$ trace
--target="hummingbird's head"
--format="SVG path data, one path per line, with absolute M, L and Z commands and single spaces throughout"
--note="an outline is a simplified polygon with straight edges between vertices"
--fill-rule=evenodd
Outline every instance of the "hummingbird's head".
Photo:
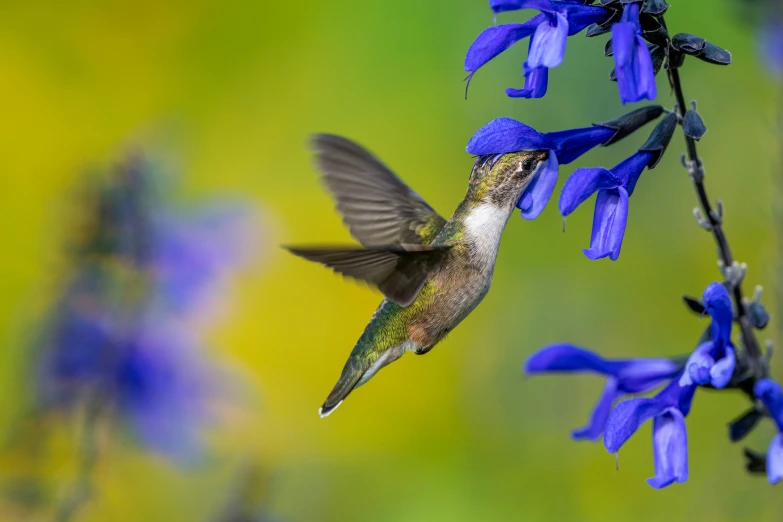
M 499 207 L 514 207 L 525 189 L 532 180 L 540 167 L 545 163 L 550 153 L 546 150 L 522 151 L 507 153 L 500 155 L 483 156 L 478 159 L 471 173 L 469 189 L 467 197 L 475 201 L 488 201 Z

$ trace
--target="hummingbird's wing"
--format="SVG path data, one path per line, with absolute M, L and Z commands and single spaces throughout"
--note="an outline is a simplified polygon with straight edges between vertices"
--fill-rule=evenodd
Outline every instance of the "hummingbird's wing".
M 345 138 L 327 134 L 318 134 L 313 137 L 312 144 L 316 154 L 316 162 L 323 175 L 324 182 L 337 201 L 337 207 L 352 235 L 365 247 L 377 247 L 400 244 L 429 244 L 445 225 L 446 221 L 416 193 L 368 151 L 359 145 Z
M 375 286 L 389 299 L 403 307 L 410 305 L 419 293 L 427 279 L 428 274 L 443 258 L 450 247 L 434 247 L 423 245 L 394 245 L 396 246 L 369 249 L 344 247 L 286 247 L 292 253 L 303 258 L 324 264 L 340 274 L 360 280 Z

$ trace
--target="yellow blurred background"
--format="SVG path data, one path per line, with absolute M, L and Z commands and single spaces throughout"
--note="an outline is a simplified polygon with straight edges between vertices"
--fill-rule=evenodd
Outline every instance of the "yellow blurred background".
M 0 426 L 9 432 L 30 384 L 22 372 L 31 334 L 57 287 L 69 200 L 86 170 L 111 166 L 130 149 L 144 150 L 171 178 L 172 191 L 184 206 L 227 196 L 249 201 L 259 209 L 260 257 L 231 277 L 229 310 L 207 334 L 210 355 L 233 371 L 241 396 L 208 431 L 205 462 L 183 467 L 134 446 L 116 444 L 103 453 L 95 473 L 96 494 L 78 514 L 82 521 L 212 521 L 234 490 L 248 461 L 268 475 L 261 487 L 265 513 L 285 521 L 461 521 L 476 520 L 671 521 L 783 520 L 783 496 L 763 478 L 745 475 L 740 445 L 728 442 L 726 424 L 746 408 L 745 397 L 699 391 L 689 420 L 690 480 L 658 492 L 645 484 L 653 469 L 649 427 L 641 430 L 620 453 L 619 471 L 601 443 L 572 443 L 569 430 L 584 425 L 604 383 L 596 377 L 522 377 L 521 364 L 538 347 L 558 340 L 578 343 L 610 356 L 666 356 L 690 352 L 705 325 L 679 302 L 683 293 L 695 295 L 719 276 L 712 238 L 696 226 L 690 213 L 696 202 L 687 174 L 678 163 L 683 144 L 677 136 L 660 167 L 643 175 L 632 200 L 621 259 L 590 262 L 580 252 L 589 242 L 592 211 L 586 206 L 569 219 L 565 234 L 554 203 L 532 223 L 514 215 L 504 235 L 492 290 L 480 307 L 427 357 L 408 356 L 383 371 L 326 420 L 316 414 L 381 295 L 285 253 L 279 244 L 352 242 L 312 166 L 306 140 L 313 131 L 341 134 L 370 148 L 444 216 L 448 216 L 464 194 L 473 159 L 463 150 L 470 136 L 491 118 L 510 115 L 544 132 L 583 126 L 625 113 L 609 74 L 614 64 L 602 55 L 605 38 L 571 37 L 564 64 L 551 72 L 549 93 L 541 100 L 508 100 L 502 89 L 521 86 L 525 44 L 520 44 L 478 72 L 465 101 L 462 62 L 467 46 L 493 20 L 485 1 L 316 2 L 182 1 L 4 3 L 0 8 L 0 112 L 5 129 L 0 144 L 0 224 L 4 254 L 0 284 Z M 666 19 L 671 30 L 696 33 L 732 51 L 734 63 L 726 69 L 691 60 L 682 72 L 687 97 L 696 98 L 709 131 L 700 145 L 710 194 L 726 204 L 726 230 L 737 258 L 750 266 L 746 286 L 764 284 L 773 319 L 780 296 L 781 179 L 776 121 L 782 87 L 758 63 L 753 25 L 737 22 L 738 3 L 722 0 L 674 1 Z M 74 460 L 68 431 L 45 452 L 41 470 L 67 487 Z M 560 183 L 578 166 L 615 165 L 643 142 L 641 134 L 608 149 L 597 150 L 561 170 Z M 766 449 L 773 427 L 765 424 L 747 443 Z M 671 107 L 674 101 L 661 74 L 658 102 Z M 6 505 L 2 521 L 24 516 Z M 524 20 L 528 13 L 508 13 L 500 21 Z M 0 475 L 18 468 L 8 456 Z M 774 324 L 764 334 L 783 342 Z M 774 375 L 783 376 L 783 365 L 774 359 Z

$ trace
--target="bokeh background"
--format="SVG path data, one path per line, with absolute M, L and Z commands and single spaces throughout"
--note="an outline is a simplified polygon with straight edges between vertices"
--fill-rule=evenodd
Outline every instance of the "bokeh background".
M 513 216 L 503 239 L 492 290 L 481 306 L 449 338 L 424 358 L 408 356 L 384 370 L 325 421 L 316 413 L 381 295 L 285 253 L 280 243 L 351 243 L 312 166 L 306 138 L 315 131 L 342 134 L 366 145 L 446 217 L 463 195 L 473 159 L 463 151 L 471 134 L 491 118 L 510 115 L 546 132 L 612 119 L 625 111 L 608 76 L 613 64 L 602 54 L 606 37 L 570 39 L 565 63 L 551 73 L 548 96 L 540 100 L 506 99 L 503 88 L 522 85 L 523 43 L 486 66 L 475 77 L 465 101 L 462 62 L 467 46 L 493 18 L 484 1 L 284 2 L 229 1 L 5 3 L 0 7 L 0 112 L 5 130 L 0 141 L 0 226 L 3 254 L 0 292 L 0 432 L 10 441 L 35 385 L 28 369 L 33 342 L 66 279 L 62 259 L 86 172 L 109 170 L 131 151 L 143 151 L 161 174 L 172 205 L 197 206 L 218 198 L 252 206 L 255 218 L 247 240 L 259 243 L 257 256 L 229 274 L 218 318 L 199 334 L 230 399 L 205 426 L 201 455 L 186 462 L 105 436 L 92 477 L 93 494 L 72 519 L 88 521 L 217 521 L 231 503 L 252 503 L 255 514 L 287 521 L 577 520 L 582 521 L 783 520 L 783 496 L 763 478 L 745 475 L 740 447 L 727 441 L 726 423 L 746 408 L 745 398 L 699 392 L 689 419 L 690 481 L 657 492 L 643 482 L 653 474 L 650 428 L 643 429 L 620 452 L 619 469 L 600 443 L 572 443 L 568 433 L 585 422 L 604 384 L 597 377 L 522 377 L 521 364 L 534 349 L 555 341 L 575 342 L 613 356 L 664 356 L 690 352 L 706 323 L 683 308 L 681 294 L 696 294 L 719 276 L 712 238 L 696 226 L 690 212 L 696 202 L 687 174 L 678 163 L 682 144 L 676 137 L 660 167 L 643 175 L 631 203 L 628 229 L 620 260 L 590 262 L 580 252 L 589 242 L 592 211 L 586 206 L 569 218 L 565 234 L 554 204 L 532 223 Z M 709 131 L 700 145 L 710 194 L 725 201 L 727 233 L 737 258 L 749 265 L 747 288 L 762 283 L 773 318 L 782 300 L 780 242 L 783 202 L 778 119 L 782 85 L 760 60 L 754 18 L 742 16 L 743 4 L 728 0 L 671 1 L 668 27 L 704 36 L 732 52 L 734 63 L 726 69 L 690 60 L 682 74 L 687 97 L 696 98 Z M 2 520 L 45 520 L 77 478 L 80 430 L 64 420 L 32 458 L 17 455 L 14 442 L 5 443 L 0 469 L 6 491 L 0 513 Z M 608 149 L 598 149 L 561 171 L 561 181 L 578 166 L 615 165 L 646 138 L 641 134 Z M 13 484 L 39 475 L 48 485 L 47 501 L 26 498 Z M 765 450 L 773 428 L 765 424 L 748 443 Z M 669 106 L 675 103 L 661 74 L 658 101 Z M 765 335 L 782 343 L 781 330 L 774 322 Z M 500 21 L 525 20 L 527 13 L 508 13 Z M 774 374 L 783 377 L 783 364 L 774 360 Z

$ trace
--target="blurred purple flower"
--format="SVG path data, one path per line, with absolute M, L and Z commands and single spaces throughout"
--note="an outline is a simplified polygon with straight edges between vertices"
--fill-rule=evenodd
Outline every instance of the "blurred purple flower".
M 197 455 L 200 428 L 205 425 L 217 390 L 214 367 L 208 372 L 195 328 L 214 315 L 213 301 L 224 278 L 253 254 L 245 225 L 251 224 L 248 211 L 231 203 L 181 215 L 167 210 L 152 197 L 148 168 L 137 160 L 124 165 L 106 188 L 99 190 L 93 233 L 79 247 L 67 290 L 52 311 L 52 322 L 46 336 L 39 370 L 42 405 L 46 408 L 69 408 L 89 390 L 126 423 L 144 446 L 181 461 Z
M 758 35 L 757 44 L 763 62 L 772 73 L 783 78 L 783 18 L 778 18 L 769 21 L 761 27 Z
M 127 347 L 118 362 L 113 379 L 113 397 L 119 417 L 127 422 L 131 430 L 145 447 L 180 461 L 189 461 L 198 455 L 201 446 L 199 438 L 200 429 L 206 426 L 210 416 L 210 400 L 214 399 L 215 383 L 211 381 L 205 363 L 196 351 L 197 342 L 183 333 L 178 333 L 175 325 L 162 323 L 146 325 L 137 335 L 133 344 Z

